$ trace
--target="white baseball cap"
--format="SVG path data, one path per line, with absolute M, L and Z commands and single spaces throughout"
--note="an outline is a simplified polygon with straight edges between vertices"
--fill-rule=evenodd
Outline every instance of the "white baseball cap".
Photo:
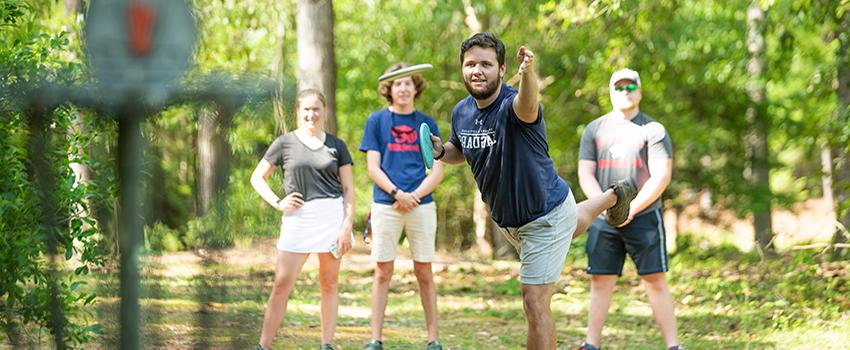
M 613 73 L 610 79 L 609 83 L 609 87 L 613 87 L 615 83 L 621 80 L 625 79 L 633 81 L 640 87 L 641 83 L 639 75 L 636 71 L 626 68 L 624 68 Z

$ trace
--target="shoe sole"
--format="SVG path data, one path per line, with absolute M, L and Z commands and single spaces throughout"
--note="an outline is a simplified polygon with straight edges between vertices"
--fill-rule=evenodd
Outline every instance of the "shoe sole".
M 630 203 L 636 196 L 637 190 L 631 182 L 626 180 L 621 180 L 611 185 L 617 197 L 617 201 L 615 205 L 608 209 L 606 221 L 608 224 L 615 227 L 620 225 L 628 219 L 630 207 Z

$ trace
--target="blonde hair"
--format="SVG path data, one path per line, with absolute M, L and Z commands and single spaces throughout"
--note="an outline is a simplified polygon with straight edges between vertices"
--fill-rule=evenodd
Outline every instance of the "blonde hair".
M 391 94 L 392 85 L 394 80 L 379 82 L 378 90 L 379 94 L 386 98 L 386 99 L 391 105 L 393 102 Z M 412 75 L 411 77 L 414 83 L 416 89 L 416 93 L 414 97 L 414 100 L 418 98 L 427 87 L 427 82 L 419 75 Z M 390 66 L 384 73 L 388 73 L 411 66 L 409 64 L 403 61 Z

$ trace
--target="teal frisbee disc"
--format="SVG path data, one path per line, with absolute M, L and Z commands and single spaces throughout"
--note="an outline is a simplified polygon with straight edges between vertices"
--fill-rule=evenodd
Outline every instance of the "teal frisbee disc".
M 419 130 L 420 152 L 422 156 L 426 168 L 431 169 L 433 166 L 434 159 L 433 148 L 433 143 L 430 138 L 431 134 L 430 127 L 425 123 L 421 123 Z

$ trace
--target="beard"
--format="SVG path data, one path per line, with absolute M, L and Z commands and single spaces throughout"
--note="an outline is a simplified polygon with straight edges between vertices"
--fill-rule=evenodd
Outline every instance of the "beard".
M 501 77 L 493 81 L 488 80 L 484 87 L 479 90 L 474 89 L 469 82 L 465 76 L 464 78 L 464 83 L 466 88 L 468 92 L 473 98 L 481 100 L 491 97 L 495 93 L 499 86 L 501 82 Z

